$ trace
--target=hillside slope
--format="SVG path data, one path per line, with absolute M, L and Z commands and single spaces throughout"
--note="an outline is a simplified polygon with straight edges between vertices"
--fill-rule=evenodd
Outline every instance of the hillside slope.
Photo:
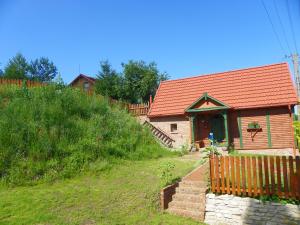
M 111 107 L 106 99 L 98 96 L 88 96 L 78 90 L 54 85 L 29 89 L 13 87 L 0 87 L 0 179 L 10 185 L 32 184 L 43 181 L 50 181 L 60 178 L 68 178 L 86 169 L 90 163 L 95 161 L 114 162 L 118 159 L 124 159 L 137 160 L 149 158 L 156 158 L 170 153 L 157 144 L 148 130 L 143 128 L 136 120 L 123 110 L 116 106 Z

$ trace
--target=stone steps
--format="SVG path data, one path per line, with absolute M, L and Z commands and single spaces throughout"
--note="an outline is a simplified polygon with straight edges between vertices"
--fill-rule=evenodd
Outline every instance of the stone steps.
M 176 189 L 176 193 L 189 194 L 197 194 L 195 195 L 199 194 L 204 193 L 206 192 L 206 188 L 202 188 L 188 187 L 177 187 Z
M 203 212 L 199 210 L 200 211 L 195 211 L 179 209 L 174 207 L 167 209 L 168 212 L 174 214 L 181 216 L 188 217 L 199 221 L 203 221 L 204 219 L 204 212 Z
M 175 201 L 188 201 L 192 203 L 197 203 L 205 198 L 205 193 L 202 193 L 198 195 L 190 194 L 176 193 L 173 197 L 172 199 Z
M 169 204 L 169 208 L 174 208 L 186 210 L 192 211 L 196 211 L 196 212 L 201 210 L 205 210 L 205 205 L 203 205 L 199 200 L 197 203 L 188 201 L 174 200 Z
M 206 170 L 206 166 L 201 166 L 196 169 L 186 176 L 178 185 L 175 190 L 175 194 L 172 196 L 172 200 L 173 201 L 169 202 L 167 212 L 178 215 L 192 218 L 198 221 L 204 221 L 205 206 L 207 185 L 206 178 L 202 175 Z

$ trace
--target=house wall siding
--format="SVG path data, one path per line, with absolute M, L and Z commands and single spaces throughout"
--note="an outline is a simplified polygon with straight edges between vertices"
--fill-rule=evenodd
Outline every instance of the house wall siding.
M 261 109 L 241 110 L 239 114 L 236 112 L 232 112 L 230 116 L 230 128 L 231 140 L 234 144 L 235 148 L 241 149 L 238 125 L 238 116 L 240 113 L 243 145 L 243 149 L 256 149 L 279 148 L 294 148 L 294 140 L 292 122 L 292 115 L 290 115 L 288 107 L 284 107 L 272 108 L 266 109 Z M 251 132 L 248 131 L 248 124 L 255 121 L 259 123 L 262 129 L 259 133 L 258 131 L 252 140 L 251 136 Z M 268 140 L 267 117 L 267 112 L 269 112 L 270 120 L 271 146 L 268 145 Z
M 84 82 L 89 82 L 90 86 L 89 90 L 87 91 L 92 92 L 94 89 L 94 83 L 92 83 L 92 82 L 88 80 L 83 78 L 84 77 L 82 77 L 78 78 L 73 84 L 72 82 L 72 87 L 74 87 L 79 88 L 83 90 L 83 86 Z
M 158 127 L 168 134 L 171 137 L 175 140 L 174 146 L 175 148 L 179 148 L 180 146 L 190 144 L 191 136 L 190 137 L 191 131 L 190 122 L 188 118 L 184 116 L 172 116 L 168 117 L 164 117 L 150 118 L 150 122 L 155 126 Z M 176 123 L 177 125 L 177 132 L 171 132 L 171 124 L 173 124 Z

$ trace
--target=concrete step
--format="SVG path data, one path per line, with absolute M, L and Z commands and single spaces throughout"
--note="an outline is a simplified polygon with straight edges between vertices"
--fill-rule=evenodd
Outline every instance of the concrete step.
M 179 185 L 181 187 L 185 187 L 200 188 L 207 188 L 207 182 L 199 181 L 186 181 L 184 180 L 180 182 Z
M 205 211 L 205 204 L 199 203 L 195 203 L 187 201 L 181 201 L 173 200 L 173 201 L 169 203 L 169 208 L 174 208 L 186 210 L 191 211 L 197 211 L 195 212 Z
M 184 187 L 180 186 L 180 185 L 179 183 L 179 187 L 176 188 L 176 193 L 189 194 L 193 194 L 197 195 L 198 193 L 198 195 L 206 192 L 206 188 L 202 188 L 196 187 L 198 188 L 192 187 Z
M 199 203 L 206 199 L 206 195 L 205 193 L 197 194 L 189 194 L 179 193 L 175 193 L 177 194 L 173 195 L 172 200 L 177 201 L 188 201 L 192 203 Z
M 204 212 L 198 211 L 192 211 L 180 209 L 174 207 L 173 209 L 173 207 L 166 210 L 171 214 L 175 214 L 181 216 L 192 218 L 199 221 L 204 221 Z

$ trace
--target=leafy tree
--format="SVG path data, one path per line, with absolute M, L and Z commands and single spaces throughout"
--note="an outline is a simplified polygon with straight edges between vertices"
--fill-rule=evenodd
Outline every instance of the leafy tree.
M 160 73 L 157 67 L 156 63 L 152 62 L 147 64 L 143 61 L 134 61 L 130 60 L 127 64 L 122 64 L 124 70 L 123 71 L 125 82 L 125 93 L 126 99 L 133 103 L 136 103 L 148 101 L 150 95 L 154 95 L 158 86 L 161 81 L 168 79 L 168 75 L 165 73 Z
M 26 79 L 28 78 L 29 66 L 26 59 L 21 53 L 17 53 L 12 59 L 10 59 L 4 70 L 4 74 L 3 76 L 4 78 L 13 79 Z
M 108 61 L 101 61 L 100 64 L 101 69 L 98 73 L 96 82 L 95 87 L 96 93 L 107 96 L 111 97 L 114 99 L 122 99 L 124 91 L 123 90 L 123 79 L 121 74 L 119 74 L 114 70 L 112 68 Z
M 51 62 L 48 58 L 42 57 L 31 62 L 29 68 L 30 73 L 30 77 L 31 79 L 43 82 L 48 82 L 54 79 L 57 74 L 57 69 L 53 62 Z

